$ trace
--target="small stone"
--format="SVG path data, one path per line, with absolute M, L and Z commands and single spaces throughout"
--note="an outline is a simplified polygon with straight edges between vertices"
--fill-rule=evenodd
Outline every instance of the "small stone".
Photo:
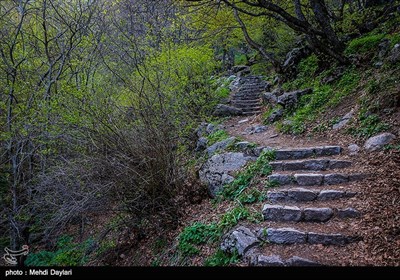
M 261 133 L 267 130 L 267 126 L 261 125 L 257 125 L 259 126 L 255 126 L 254 129 L 254 133 Z
M 209 134 L 213 133 L 216 129 L 215 125 L 210 123 L 210 124 L 207 125 L 206 129 L 206 133 Z
M 353 156 L 357 154 L 360 150 L 360 147 L 359 146 L 355 144 L 352 144 L 348 146 L 349 155 Z
M 276 255 L 267 256 L 261 255 L 259 255 L 257 259 L 257 265 L 260 266 L 284 266 L 284 263 L 280 257 Z
M 307 208 L 303 210 L 304 216 L 304 221 L 320 222 L 324 222 L 330 219 L 333 215 L 333 210 L 330 208 Z
M 347 183 L 349 180 L 349 176 L 345 174 L 326 174 L 324 177 L 324 184 L 327 185 L 334 185 L 338 184 Z
M 394 135 L 390 133 L 383 133 L 378 135 L 377 135 L 368 139 L 365 143 L 364 148 L 369 152 L 371 152 L 376 151 L 381 149 L 386 145 L 393 141 L 396 138 L 395 135 Z
M 318 200 L 324 201 L 331 200 L 339 199 L 344 197 L 345 196 L 345 192 L 341 191 L 333 190 L 321 190 L 318 196 Z
M 293 178 L 289 175 L 281 174 L 272 174 L 267 177 L 268 179 L 268 181 L 273 181 L 279 183 L 279 185 L 284 185 L 291 184 L 293 182 Z
M 320 266 L 320 264 L 316 262 L 312 261 L 308 259 L 302 258 L 297 256 L 293 256 L 286 261 L 286 265 L 289 266 L 297 266 L 301 267 L 306 266 Z
M 246 141 L 241 141 L 243 142 L 239 142 L 235 144 L 235 147 L 241 151 L 242 151 L 246 150 L 250 145 L 251 147 L 251 143 Z
M 300 201 L 312 201 L 316 199 L 317 195 L 317 193 L 311 190 L 306 189 L 302 188 L 292 188 L 294 189 L 290 189 L 287 191 L 287 195 L 289 200 Z
M 319 174 L 295 174 L 294 177 L 298 185 L 303 186 L 310 186 L 314 185 L 318 186 L 322 184 L 323 179 L 323 175 Z
M 338 123 L 334 124 L 332 128 L 335 130 L 338 130 L 345 126 L 353 117 L 353 110 L 351 111 L 341 118 L 341 119 Z
M 275 134 L 270 136 L 271 139 L 274 138 L 278 137 L 279 135 L 280 134 Z
M 274 221 L 300 221 L 302 216 L 302 212 L 300 208 L 293 206 L 287 206 L 275 205 L 265 204 L 262 211 L 265 220 Z
M 336 214 L 338 218 L 357 218 L 361 216 L 361 213 L 353 208 L 347 208 L 343 209 L 338 209 Z
M 247 122 L 250 120 L 248 118 L 238 121 L 238 124 L 242 124 Z
M 301 244 L 306 243 L 307 233 L 296 230 L 292 228 L 277 228 L 279 229 L 272 228 L 268 228 L 267 231 L 267 235 L 266 239 L 270 242 L 276 244 Z

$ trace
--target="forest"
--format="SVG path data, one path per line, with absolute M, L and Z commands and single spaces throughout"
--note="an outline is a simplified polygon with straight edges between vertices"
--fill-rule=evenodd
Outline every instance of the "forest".
M 368 138 L 386 132 L 392 135 L 384 149 L 374 155 L 362 152 L 352 160 L 362 166 L 369 166 L 376 176 L 366 186 L 384 186 L 378 194 L 379 188 L 365 190 L 359 203 L 364 207 L 360 228 L 382 229 L 372 233 L 365 231 L 363 253 L 355 247 L 354 254 L 364 254 L 360 261 L 344 261 L 339 265 L 400 265 L 399 241 L 400 177 L 400 90 L 400 1 L 396 0 L 102 0 L 5 0 L 0 3 L 0 256 L 6 248 L 16 251 L 28 244 L 29 255 L 18 257 L 18 265 L 37 266 L 97 266 L 105 265 L 144 266 L 243 265 L 247 262 L 238 249 L 225 251 L 219 247 L 223 237 L 237 225 L 262 223 L 263 217 L 255 207 L 268 200 L 267 191 L 277 186 L 272 182 L 257 190 L 260 179 L 270 175 L 276 152 L 262 152 L 256 161 L 241 169 L 215 198 L 198 175 L 212 155 L 199 149 L 199 128 L 206 122 L 211 130 L 203 139 L 209 145 L 238 136 L 226 149 L 234 153 L 238 143 L 248 137 L 235 135 L 227 128 L 237 126 L 237 116 L 217 115 L 216 109 L 233 95 L 232 81 L 238 77 L 254 75 L 265 84 L 262 109 L 252 118 L 283 136 L 279 147 L 290 147 L 303 139 L 326 137 L 333 143 L 362 145 Z M 275 103 L 270 100 L 273 87 L 281 93 L 311 88 L 313 93 L 295 97 L 296 103 Z M 338 133 L 331 128 L 352 108 L 352 120 Z

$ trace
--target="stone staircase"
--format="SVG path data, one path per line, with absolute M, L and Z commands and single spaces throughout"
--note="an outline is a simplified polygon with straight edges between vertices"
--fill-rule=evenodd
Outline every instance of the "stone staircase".
M 242 115 L 253 115 L 261 113 L 262 105 L 261 93 L 270 87 L 269 83 L 256 76 L 248 76 L 244 77 L 240 77 L 237 83 L 233 85 L 231 99 L 231 105 L 234 107 L 242 110 Z
M 354 174 L 351 170 L 352 162 L 340 158 L 342 149 L 338 146 L 326 146 L 296 149 L 281 149 L 276 151 L 276 161 L 270 163 L 274 171 L 272 175 L 268 176 L 268 180 L 272 186 L 279 185 L 278 187 L 272 187 L 267 193 L 268 202 L 261 208 L 264 221 L 261 226 L 240 227 L 233 230 L 223 242 L 221 248 L 231 252 L 233 248 L 252 265 L 259 266 L 299 266 L 336 265 L 335 256 L 331 254 L 330 247 L 335 247 L 335 251 L 341 251 L 345 253 L 346 247 L 361 239 L 352 228 L 352 222 L 363 215 L 351 206 L 351 199 L 358 195 L 351 188 L 351 183 L 366 178 L 365 174 Z

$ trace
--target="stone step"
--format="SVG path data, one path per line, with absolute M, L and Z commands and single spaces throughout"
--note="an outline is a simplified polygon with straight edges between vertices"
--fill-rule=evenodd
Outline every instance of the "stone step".
M 295 148 L 281 149 L 275 150 L 276 160 L 285 160 L 302 159 L 312 157 L 317 157 L 326 156 L 337 155 L 341 153 L 342 149 L 340 146 L 318 146 L 320 147 Z
M 265 204 L 262 210 L 264 220 L 269 221 L 294 222 L 325 222 L 329 220 L 334 217 L 341 218 L 356 218 L 361 216 L 360 212 L 352 208 L 338 209 L 334 209 L 327 207 L 320 208 L 314 207 L 300 208 L 296 206 L 287 206 L 272 204 Z
M 349 198 L 354 197 L 357 193 L 352 191 L 330 190 L 314 190 L 302 188 L 291 188 L 293 189 L 288 189 L 269 191 L 267 193 L 267 197 L 269 201 L 274 202 L 287 202 L 294 201 L 298 202 L 313 201 L 322 201 L 335 200 L 345 198 Z
M 298 256 L 294 256 L 285 260 L 283 259 L 278 255 L 268 255 L 259 254 L 251 256 L 250 261 L 250 265 L 253 266 L 263 266 L 267 267 L 274 266 L 272 267 L 281 266 L 279 267 L 286 266 L 290 266 L 288 267 L 297 266 L 302 266 L 300 267 L 309 266 L 322 266 L 319 263 L 305 258 L 302 258 Z
M 235 108 L 242 109 L 242 111 L 260 111 L 263 107 L 259 105 L 234 105 Z
M 239 96 L 235 97 L 231 100 L 238 101 L 247 101 L 251 100 L 258 99 L 259 96 Z
M 248 104 L 258 105 L 261 104 L 261 100 L 259 99 L 254 99 L 250 100 L 232 100 L 231 103 L 235 105 L 239 105 L 243 104 L 247 105 Z
M 257 237 L 262 240 L 274 244 L 283 244 L 287 245 L 296 244 L 314 244 L 331 245 L 342 246 L 354 242 L 359 241 L 361 237 L 355 236 L 350 236 L 337 233 L 324 233 L 308 232 L 297 230 L 293 228 L 264 228 L 257 231 L 256 234 Z
M 329 174 L 307 173 L 302 174 L 273 174 L 267 177 L 268 181 L 272 181 L 277 183 L 280 185 L 289 185 L 308 186 L 312 186 L 333 185 L 346 183 L 365 179 L 368 176 L 364 174 L 356 174 L 334 173 Z
M 246 116 L 250 115 L 254 115 L 262 113 L 262 111 L 245 111 L 247 112 L 242 112 L 242 115 L 248 115 Z
M 306 170 L 321 171 L 331 169 L 337 169 L 350 167 L 352 163 L 351 161 L 342 160 L 322 159 L 311 159 L 305 160 L 283 161 L 276 161 L 270 162 L 270 164 L 274 170 L 279 171 L 291 171 Z

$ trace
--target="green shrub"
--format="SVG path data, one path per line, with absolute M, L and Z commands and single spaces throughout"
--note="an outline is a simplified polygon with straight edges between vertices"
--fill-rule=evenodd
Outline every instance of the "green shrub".
M 378 46 L 380 42 L 385 36 L 385 34 L 375 34 L 371 35 L 367 35 L 350 41 L 345 51 L 346 54 L 357 54 L 371 52 L 375 50 Z
M 186 227 L 179 236 L 179 241 L 178 248 L 184 256 L 190 256 L 195 255 L 199 253 L 199 249 L 196 245 L 204 244 L 211 241 L 212 242 L 216 241 L 220 236 L 220 232 L 217 224 L 213 223 L 209 224 L 205 224 L 200 222 L 195 222 L 190 226 Z
M 355 136 L 362 138 L 367 138 L 372 136 L 381 132 L 387 131 L 390 127 L 390 125 L 381 122 L 381 121 L 378 115 L 374 114 L 370 114 L 370 115 L 363 113 L 359 116 L 360 124 L 360 125 L 356 127 L 350 127 L 348 130 L 349 133 Z
M 220 250 L 217 250 L 215 254 L 206 259 L 204 263 L 205 266 L 228 266 L 226 265 L 237 263 L 239 260 L 239 256 L 237 252 L 235 252 L 232 254 L 225 253 L 225 252 L 219 249 Z
M 208 145 L 210 146 L 216 143 L 224 140 L 228 138 L 229 138 L 229 134 L 224 130 L 218 130 L 214 132 L 207 136 L 208 141 Z
M 33 253 L 29 254 L 25 262 L 26 266 L 79 266 L 85 264 L 87 261 L 86 251 L 93 242 L 93 240 L 89 239 L 83 243 L 74 243 L 72 237 L 66 235 L 59 238 L 56 247 L 57 250 L 53 252 L 49 251 L 41 251 L 37 253 Z
M 272 151 L 263 151 L 259 157 L 256 162 L 250 164 L 242 171 L 238 174 L 233 182 L 229 184 L 224 186 L 223 190 L 220 192 L 219 197 L 221 199 L 235 200 L 244 190 L 252 185 L 253 181 L 256 182 L 259 176 L 266 176 L 272 173 L 272 168 L 269 164 L 270 161 L 274 160 L 276 154 Z
M 249 216 L 249 211 L 245 208 L 241 206 L 239 206 L 224 214 L 218 224 L 218 226 L 222 232 L 225 229 L 229 229 L 237 225 L 240 220 L 245 219 Z

